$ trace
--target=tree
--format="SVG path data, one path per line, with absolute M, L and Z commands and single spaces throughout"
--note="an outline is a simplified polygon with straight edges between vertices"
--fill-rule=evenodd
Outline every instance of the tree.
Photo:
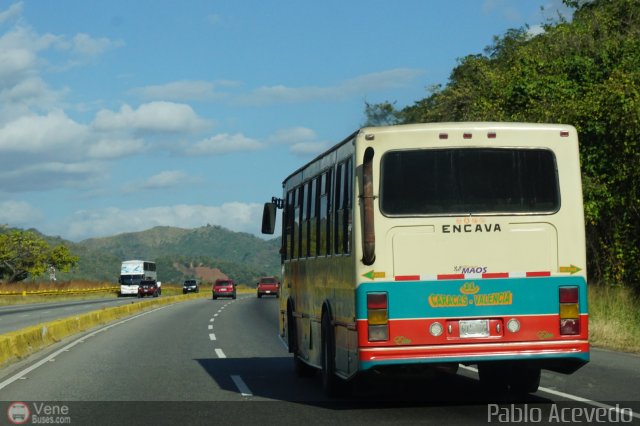
M 533 34 L 526 28 L 508 31 L 481 54 L 470 55 L 460 60 L 445 87 L 435 87 L 429 96 L 395 113 L 401 123 L 454 121 L 494 121 L 564 123 L 574 125 L 579 133 L 587 239 L 588 272 L 590 281 L 611 284 L 625 284 L 640 290 L 640 136 L 640 2 L 636 0 L 565 0 L 565 4 L 576 8 L 571 22 L 563 20 L 545 25 L 543 33 Z M 376 111 L 376 107 L 367 105 L 367 111 Z
M 4 234 L 0 234 L 0 278 L 10 283 L 22 281 L 30 277 L 37 277 L 47 272 L 50 267 L 67 272 L 78 263 L 79 257 L 72 255 L 67 247 L 62 245 L 52 247 L 42 238 L 32 232 L 15 230 Z
M 365 111 L 366 121 L 363 125 L 363 127 L 376 126 L 380 126 L 396 124 L 398 123 L 397 111 L 392 103 L 386 102 L 378 104 L 371 104 L 365 101 Z

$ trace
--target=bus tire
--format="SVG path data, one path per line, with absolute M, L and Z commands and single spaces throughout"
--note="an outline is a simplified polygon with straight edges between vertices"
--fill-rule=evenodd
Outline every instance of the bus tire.
M 322 318 L 321 327 L 322 355 L 321 359 L 322 365 L 321 373 L 323 389 L 326 395 L 333 397 L 345 396 L 349 391 L 347 382 L 339 378 L 335 373 L 335 338 L 329 315 L 325 313 Z

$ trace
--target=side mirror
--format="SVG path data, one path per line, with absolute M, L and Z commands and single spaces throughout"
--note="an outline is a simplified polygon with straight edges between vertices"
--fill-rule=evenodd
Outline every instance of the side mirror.
M 275 229 L 276 209 L 276 204 L 272 202 L 264 203 L 263 215 L 262 220 L 262 234 L 273 234 Z

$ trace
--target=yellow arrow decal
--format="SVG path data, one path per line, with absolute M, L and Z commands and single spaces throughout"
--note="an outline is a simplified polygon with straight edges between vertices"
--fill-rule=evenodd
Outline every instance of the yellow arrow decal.
M 362 275 L 362 276 L 370 279 L 373 280 L 377 278 L 385 278 L 386 276 L 385 272 L 376 272 L 373 270 L 372 270 L 368 272 Z
M 559 271 L 562 273 L 569 273 L 573 275 L 574 274 L 582 270 L 582 269 L 574 265 L 569 265 L 571 266 L 560 266 Z

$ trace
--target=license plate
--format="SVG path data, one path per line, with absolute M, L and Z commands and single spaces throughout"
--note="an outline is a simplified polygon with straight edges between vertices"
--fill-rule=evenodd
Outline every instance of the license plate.
M 490 337 L 489 324 L 489 320 L 460 320 L 459 323 L 460 337 L 463 338 Z
M 267 290 L 266 293 L 269 294 L 272 292 L 269 290 Z

